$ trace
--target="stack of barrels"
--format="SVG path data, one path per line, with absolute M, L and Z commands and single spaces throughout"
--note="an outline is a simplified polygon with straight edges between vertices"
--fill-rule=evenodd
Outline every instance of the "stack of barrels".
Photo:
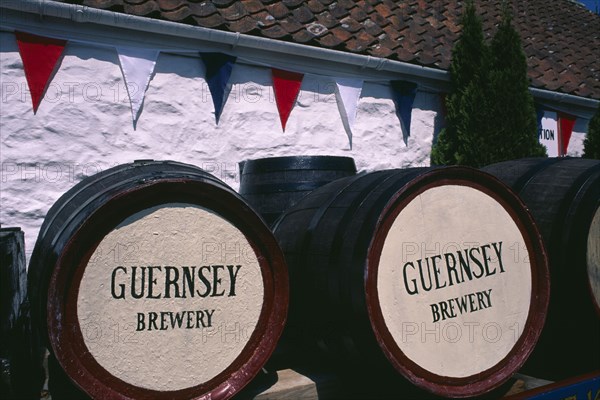
M 588 311 L 598 311 L 599 164 L 526 160 L 479 170 L 463 167 L 412 168 L 356 174 L 354 160 L 345 157 L 305 156 L 250 160 L 240 163 L 240 196 L 220 180 L 193 166 L 167 161 L 141 161 L 116 167 L 81 181 L 51 208 L 41 229 L 29 266 L 29 283 L 33 317 L 40 347 L 48 347 L 57 368 L 88 396 L 99 398 L 229 398 L 238 393 L 265 365 L 285 327 L 286 344 L 342 365 L 401 376 L 419 389 L 446 397 L 474 397 L 495 390 L 526 364 L 538 341 L 563 313 L 552 309 L 574 290 L 588 290 L 585 295 L 571 296 L 569 307 L 579 307 L 590 298 Z M 550 279 L 557 288 L 555 272 L 566 286 L 550 300 Z M 545 172 L 561 183 L 556 188 L 542 189 Z
M 417 386 L 440 395 L 456 397 L 477 396 L 490 391 L 502 384 L 525 362 L 541 332 L 549 295 L 547 260 L 541 238 L 532 218 L 518 197 L 506 186 L 486 173 L 467 168 L 418 168 L 382 171 L 349 176 L 320 187 L 301 198 L 274 223 L 273 231 L 286 257 L 290 279 L 290 304 L 285 338 L 295 338 L 307 347 L 319 348 L 322 354 L 344 366 L 362 365 L 363 370 L 391 368 Z M 512 252 L 516 245 L 523 250 L 530 260 L 517 259 Z

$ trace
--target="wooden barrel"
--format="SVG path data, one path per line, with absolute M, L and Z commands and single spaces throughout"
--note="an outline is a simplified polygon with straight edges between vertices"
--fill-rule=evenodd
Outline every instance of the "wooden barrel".
M 289 331 L 307 340 L 342 365 L 369 360 L 371 365 L 359 367 L 369 371 L 372 366 L 391 366 L 415 385 L 441 395 L 455 397 L 475 396 L 492 390 L 508 379 L 525 361 L 537 340 L 544 322 L 549 293 L 547 261 L 543 244 L 531 217 L 517 196 L 506 186 L 488 174 L 464 167 L 448 167 L 381 171 L 340 179 L 311 192 L 278 220 L 273 229 L 287 260 L 290 277 Z M 530 259 L 515 258 L 512 251 L 513 246 L 520 246 Z
M 552 292 L 546 327 L 538 345 L 527 366 L 534 373 L 552 380 L 561 379 L 600 368 L 600 164 L 600 160 L 573 158 L 534 158 L 502 162 L 488 166 L 482 169 L 496 176 L 509 185 L 519 194 L 531 212 L 545 241 L 549 256 Z
M 122 399 L 138 398 L 169 399 L 206 397 L 223 399 L 231 397 L 252 379 L 269 357 L 283 328 L 287 307 L 287 272 L 282 253 L 269 229 L 240 196 L 218 179 L 194 166 L 168 161 L 145 160 L 118 166 L 83 180 L 61 197 L 50 210 L 43 224 L 31 258 L 29 276 L 32 309 L 38 334 L 69 377 L 91 397 Z
M 35 390 L 34 386 L 43 384 L 44 375 L 42 370 L 33 359 L 31 344 L 31 334 L 29 312 L 29 306 L 27 300 L 27 275 L 25 251 L 24 232 L 18 227 L 12 227 L 8 228 L 0 227 L 0 371 L 0 398 L 8 400 L 17 399 L 27 400 L 40 398 L 40 392 Z
M 21 306 L 25 300 L 27 294 L 24 234 L 20 228 L 0 228 L 0 308 L 0 332 L 3 338 L 9 337 L 16 324 Z M 5 357 L 10 351 L 10 344 L 3 340 L 0 343 L 0 357 Z
M 263 217 L 268 224 L 272 224 L 283 212 L 294 205 L 304 196 L 317 188 L 335 180 L 356 174 L 356 167 L 353 159 L 348 157 L 326 156 L 289 156 L 258 159 L 240 162 L 241 177 L 240 182 L 240 193 Z

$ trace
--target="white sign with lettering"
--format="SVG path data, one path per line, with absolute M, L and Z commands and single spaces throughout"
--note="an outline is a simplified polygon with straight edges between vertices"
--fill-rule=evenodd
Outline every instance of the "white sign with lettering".
M 560 146 L 558 126 L 558 117 L 556 112 L 550 111 L 545 111 L 541 121 L 541 126 L 538 132 L 538 136 L 539 142 L 545 146 L 549 157 L 556 157 L 560 155 L 559 145 Z

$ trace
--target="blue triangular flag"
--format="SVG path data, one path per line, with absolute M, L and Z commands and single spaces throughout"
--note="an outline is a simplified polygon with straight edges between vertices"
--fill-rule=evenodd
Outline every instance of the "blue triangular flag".
M 393 93 L 393 97 L 396 108 L 396 112 L 400 119 L 403 136 L 405 143 L 410 135 L 411 116 L 413 103 L 417 92 L 417 84 L 412 82 L 404 81 L 391 81 L 391 85 Z
M 538 104 L 537 103 L 535 107 L 536 111 L 536 116 L 538 131 L 542 128 L 542 119 L 544 115 L 545 112 L 542 106 Z
M 201 53 L 201 58 L 205 66 L 206 72 L 206 76 L 205 78 L 212 96 L 215 112 L 216 122 L 218 124 L 221 113 L 226 100 L 225 95 L 228 82 L 232 72 L 233 66 L 236 60 L 236 57 L 221 53 Z

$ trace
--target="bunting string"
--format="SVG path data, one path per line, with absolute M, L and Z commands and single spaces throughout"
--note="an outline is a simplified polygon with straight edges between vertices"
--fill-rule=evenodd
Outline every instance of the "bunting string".
M 411 120 L 413 102 L 416 96 L 417 86 L 415 83 L 406 81 L 391 81 L 391 85 L 393 93 L 393 98 L 396 105 L 396 112 L 398 115 L 401 123 L 401 127 L 405 144 L 408 144 L 408 137 L 410 136 Z
M 227 98 L 226 94 L 229 80 L 231 75 L 236 58 L 232 56 L 221 53 L 201 53 L 201 58 L 206 70 L 205 78 L 211 94 L 214 106 L 216 123 L 218 124 L 221 113 Z
M 358 105 L 364 81 L 362 79 L 342 78 L 335 78 L 335 91 L 338 109 L 339 110 L 343 125 L 348 137 L 350 149 L 352 149 L 352 129 L 356 117 Z
M 58 70 L 65 47 L 69 41 L 83 43 L 76 39 L 69 40 L 57 39 L 16 31 L 15 34 L 35 115 L 54 74 Z M 114 46 L 117 54 L 129 97 L 134 129 L 142 112 L 145 95 L 151 81 L 160 52 L 165 50 Z M 215 123 L 218 124 L 228 97 L 231 87 L 229 82 L 234 66 L 240 60 L 232 55 L 214 52 L 196 52 L 204 67 L 204 77 L 211 93 L 215 116 Z M 563 112 L 538 109 L 539 140 L 547 146 L 549 155 L 566 155 L 569 142 L 576 118 Z M 330 76 L 334 83 L 336 102 L 342 124 L 348 138 L 350 149 L 352 149 L 352 133 L 365 80 L 360 78 L 338 77 Z M 270 66 L 276 103 L 283 132 L 296 102 L 302 85 L 304 73 L 297 71 L 290 71 Z M 413 82 L 393 79 L 389 83 L 405 145 L 410 135 L 413 104 L 419 87 Z M 551 137 L 553 131 L 556 139 L 560 134 L 560 143 L 546 143 L 544 138 L 546 134 Z M 103 42 L 97 46 L 107 47 Z M 84 42 L 91 45 L 95 43 Z
M 134 128 L 135 130 L 147 88 L 154 70 L 159 51 L 155 50 L 133 48 L 117 47 L 117 52 L 130 100 Z
M 15 32 L 16 39 L 23 64 L 26 78 L 31 95 L 34 114 L 36 113 L 54 71 L 66 45 L 67 41 L 63 40 L 53 39 L 22 32 Z
M 272 67 L 272 74 L 273 86 L 277 108 L 279 112 L 282 128 L 284 132 L 290 114 L 298 96 L 304 75 L 300 73 L 291 72 L 278 69 Z
M 560 132 L 562 145 L 562 155 L 566 155 L 568 151 L 568 146 L 576 120 L 577 119 L 573 116 L 559 111 L 558 116 L 560 128 Z

